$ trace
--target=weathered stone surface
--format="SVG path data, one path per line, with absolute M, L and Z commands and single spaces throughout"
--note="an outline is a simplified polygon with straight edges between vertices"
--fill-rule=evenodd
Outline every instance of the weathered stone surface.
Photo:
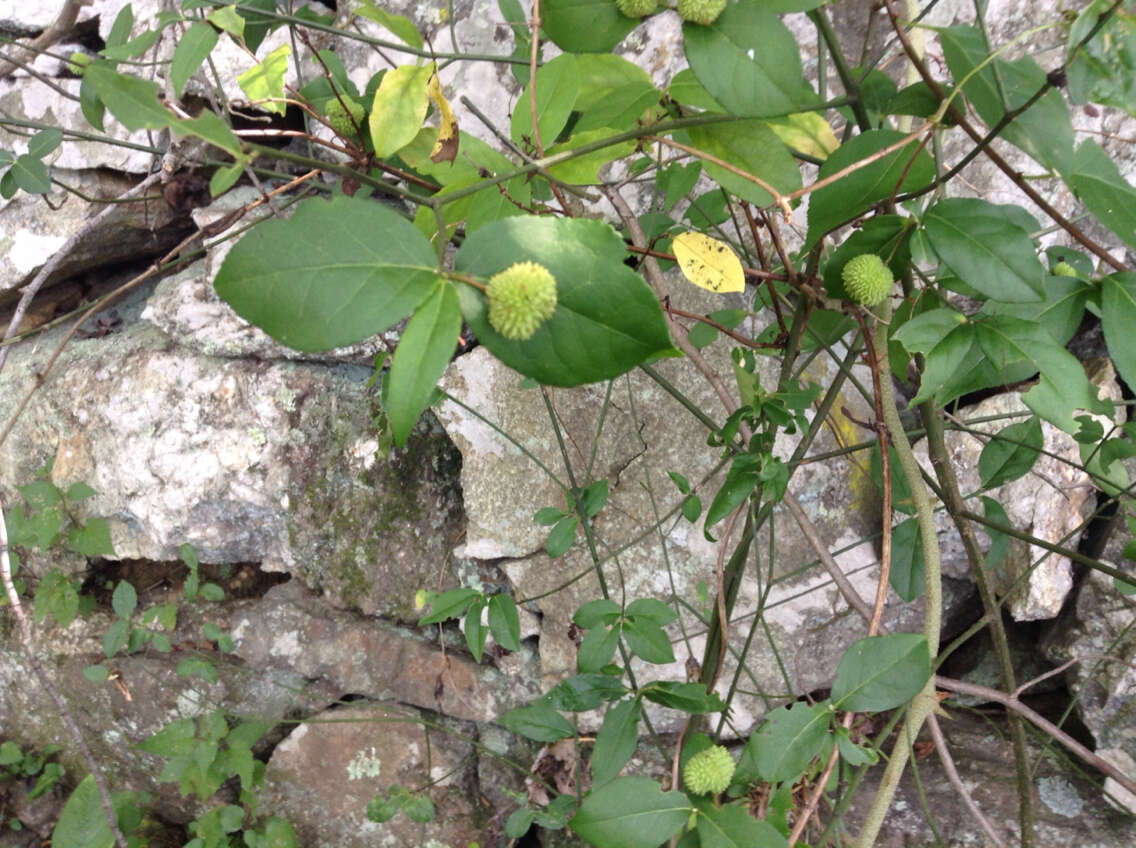
M 327 609 L 318 599 L 291 585 L 272 590 L 264 599 L 233 618 L 234 653 L 255 668 L 282 668 L 309 678 L 322 678 L 341 695 L 358 695 L 417 706 L 460 719 L 490 721 L 536 692 L 519 680 L 507 680 L 490 666 L 479 666 L 460 654 L 450 653 L 416 635 L 376 620 Z
M 692 525 L 676 513 L 682 497 L 666 475 L 669 470 L 685 475 L 708 506 L 722 479 L 713 475 L 719 452 L 706 447 L 706 429 L 644 373 L 635 371 L 616 381 L 607 400 L 604 385 L 549 391 L 577 483 L 582 486 L 590 462 L 594 479 L 608 479 L 609 503 L 595 520 L 594 530 L 610 593 L 617 598 L 675 598 L 695 610 L 701 581 L 714 592 L 717 546 L 703 539 L 701 523 Z M 577 606 L 602 594 L 583 541 L 555 561 L 539 551 L 549 530 L 533 523 L 532 516 L 541 506 L 566 507 L 559 485 L 532 460 L 537 459 L 565 485 L 564 463 L 540 391 L 521 389 L 520 378 L 480 349 L 455 361 L 442 384 L 458 402 L 444 402 L 436 413 L 464 456 L 462 482 L 467 514 L 466 556 L 511 558 L 503 566 L 520 597 L 534 597 L 543 617 L 540 648 L 542 684 L 546 687 L 575 671 L 576 645 L 570 621 Z M 764 600 L 763 612 L 774 646 L 759 631 L 741 675 L 746 687 L 774 698 L 789 698 L 829 685 L 843 648 L 862 635 L 864 626 L 816 563 L 816 555 L 790 517 L 779 510 L 774 517 L 776 561 L 771 570 L 776 582 Z M 870 599 L 875 595 L 877 552 L 861 540 L 879 525 L 878 498 L 869 480 L 851 464 L 813 463 L 800 468 L 791 487 L 862 597 Z M 640 679 L 682 679 L 687 655 L 702 660 L 704 624 L 688 613 L 672 633 L 677 663 L 673 666 L 633 666 Z M 674 360 L 652 366 L 714 420 L 723 418 L 720 401 L 689 362 Z M 765 590 L 758 580 L 744 581 L 730 629 L 732 645 L 741 651 Z M 668 292 L 674 307 L 700 313 L 725 305 L 672 276 Z M 921 606 L 903 604 L 893 595 L 884 615 L 884 625 L 894 630 L 919 630 Z M 765 711 L 758 700 L 742 698 L 733 709 L 735 727 L 746 729 Z M 702 351 L 718 373 L 731 373 L 724 343 Z M 772 392 L 777 379 L 778 360 L 758 358 L 763 387 Z M 831 417 L 845 443 L 861 438 L 855 424 L 840 412 Z M 862 399 L 848 391 L 840 402 L 860 421 L 871 415 Z M 947 591 L 948 617 L 970 598 L 969 589 L 952 585 Z M 814 363 L 804 377 L 826 386 L 836 371 Z M 768 537 L 764 531 L 756 544 L 762 580 L 766 580 Z M 799 436 L 787 436 L 778 441 L 777 454 L 787 459 Z M 814 448 L 819 452 L 839 445 L 827 431 Z M 735 669 L 730 656 L 721 684 L 724 692 Z M 668 712 L 660 727 L 671 729 L 679 714 Z
M 1130 664 L 1136 651 L 1136 637 L 1131 626 L 1136 618 L 1136 598 L 1121 594 L 1115 587 L 1111 577 L 1092 570 L 1080 587 L 1075 603 L 1062 617 L 1043 645 L 1047 657 L 1056 664 L 1075 658 L 1080 660 L 1064 673 L 1072 694 L 1077 696 L 1077 710 L 1081 719 L 1094 736 L 1098 748 L 1119 749 L 1136 760 L 1136 672 Z
M 318 848 L 400 848 L 404 846 L 464 846 L 478 839 L 483 821 L 492 813 L 479 805 L 474 750 L 470 744 L 443 730 L 422 724 L 419 712 L 392 704 L 357 704 L 323 713 L 300 725 L 275 749 L 267 767 L 263 802 L 268 809 L 286 810 L 302 845 Z M 366 819 L 367 803 L 397 785 L 410 790 L 430 784 L 425 794 L 433 803 L 437 818 L 426 824 L 413 823 L 401 812 L 383 825 Z
M 1038 848 L 1065 848 L 1070 845 L 1098 848 L 1122 848 L 1136 841 L 1136 819 L 1111 809 L 1095 800 L 1099 792 L 1088 780 L 1065 770 L 1061 764 L 1043 755 L 1040 746 L 1031 744 L 1031 763 L 1037 763 L 1033 778 L 1035 819 L 1034 844 Z M 989 719 L 949 707 L 953 719 L 939 721 L 964 786 L 1006 845 L 1019 845 L 1018 802 L 1013 756 L 1007 729 L 990 726 Z M 952 848 L 990 844 L 947 779 L 937 755 L 933 752 L 916 760 L 926 805 L 921 802 L 909 765 L 892 808 L 876 843 L 877 848 L 926 848 L 944 843 Z M 864 810 L 875 791 L 880 769 L 873 770 L 862 783 L 847 821 L 854 834 Z M 927 823 L 928 810 L 943 841 L 939 843 Z
M 1012 526 L 1045 541 L 1075 549 L 1084 521 L 1095 507 L 1092 477 L 1075 466 L 1081 463 L 1079 445 L 1067 434 L 1043 420 L 1043 451 L 1030 473 L 985 494 L 1004 508 Z M 1016 620 L 1027 621 L 1056 617 L 1073 585 L 1073 570 L 1069 559 L 1012 539 L 1005 561 L 991 571 L 997 592 L 1005 593 L 1019 578 L 1025 581 L 1012 595 L 1007 606 Z M 1029 412 L 1018 393 L 1005 393 L 987 399 L 966 410 L 965 418 L 980 421 L 972 426 L 974 433 L 951 429 L 945 435 L 946 448 L 964 495 L 980 490 L 979 457 L 988 440 L 977 434 L 994 434 Z M 945 573 L 961 578 L 967 577 L 970 569 L 957 529 L 943 510 L 935 513 Z M 1094 378 L 1102 398 L 1118 402 L 1122 397 L 1110 364 Z M 927 472 L 934 474 L 923 441 L 916 446 L 916 453 Z M 985 510 L 976 496 L 968 507 L 980 515 Z M 1098 416 L 1106 428 L 1113 425 L 1106 418 Z M 982 542 L 988 546 L 988 537 L 982 532 Z
M 108 660 L 103 653 L 102 638 L 114 617 L 107 611 L 96 611 L 88 619 L 78 618 L 65 630 L 46 623 L 37 629 L 36 642 L 46 670 L 71 711 L 112 790 L 133 789 L 156 793 L 156 811 L 175 821 L 186 821 L 202 811 L 197 799 L 180 797 L 176 786 L 157 782 L 163 761 L 135 747 L 170 721 L 197 717 L 220 707 L 231 715 L 276 722 L 294 710 L 320 708 L 332 700 L 313 687 L 310 700 L 304 678 L 285 670 L 251 670 L 215 652 L 198 653 L 199 657 L 214 664 L 219 678 L 214 683 L 175 674 L 175 662 L 159 654 L 118 655 Z M 57 710 L 40 685 L 19 646 L 10 617 L 0 633 L 0 737 L 19 740 L 21 745 L 40 750 L 52 743 L 63 746 L 58 758 L 72 777 L 88 772 Z M 227 607 L 211 605 L 205 613 L 182 611 L 177 632 L 169 634 L 173 644 L 196 648 L 202 620 L 211 620 L 224 630 L 228 627 Z M 92 683 L 82 676 L 83 667 L 99 662 L 121 675 L 122 688 L 112 682 Z
M 52 191 L 42 196 L 17 192 L 10 200 L 0 200 L 0 301 L 12 300 L 16 295 L 8 294 L 26 283 L 87 220 L 104 208 L 54 186 Z M 191 231 L 191 225 L 171 210 L 162 198 L 120 205 L 69 251 L 50 278 L 51 282 L 114 263 L 140 261 L 170 248 Z M 53 177 L 89 197 L 114 199 L 133 186 L 135 182 L 110 172 L 53 169 Z M 9 146 L 0 128 L 0 148 Z
M 175 561 L 179 544 L 190 542 L 203 562 L 259 562 L 265 570 L 286 571 L 330 595 L 338 605 L 412 618 L 412 594 L 434 576 L 460 534 L 460 505 L 455 485 L 458 459 L 445 437 L 424 423 L 403 449 L 380 457 L 364 369 L 296 363 L 224 359 L 192 354 L 149 325 L 137 324 L 106 338 L 71 343 L 1 449 L 0 483 L 9 497 L 48 459 L 57 459 L 53 480 L 62 487 L 82 480 L 99 493 L 82 504 L 82 515 L 108 517 L 116 557 Z M 0 378 L 0 416 L 6 422 L 55 342 L 52 334 L 35 350 L 16 350 Z

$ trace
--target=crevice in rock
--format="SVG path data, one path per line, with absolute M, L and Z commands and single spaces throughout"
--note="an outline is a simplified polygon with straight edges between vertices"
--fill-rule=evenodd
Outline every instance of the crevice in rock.
M 169 602 L 179 602 L 183 599 L 185 582 L 189 575 L 189 569 L 182 560 L 160 561 L 136 559 L 114 560 L 98 558 L 89 561 L 89 569 L 81 591 L 93 595 L 98 606 L 110 609 L 112 593 L 118 582 L 125 580 L 131 583 L 138 594 L 140 607 Z M 224 590 L 226 601 L 261 597 L 272 587 L 291 579 L 290 574 L 262 571 L 257 563 L 245 562 L 230 564 L 200 563 L 199 568 L 199 584 L 214 583 Z

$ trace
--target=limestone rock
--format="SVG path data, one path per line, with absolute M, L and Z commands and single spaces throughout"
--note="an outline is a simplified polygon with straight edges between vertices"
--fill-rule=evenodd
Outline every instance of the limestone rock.
M 300 725 L 274 750 L 266 771 L 264 806 L 286 815 L 296 831 L 300 845 L 334 845 L 343 848 L 370 848 L 374 846 L 445 845 L 463 846 L 478 839 L 483 821 L 492 812 L 479 805 L 473 746 L 440 728 L 421 723 L 421 713 L 391 703 L 358 704 L 325 712 Z M 366 813 L 368 802 L 397 785 L 409 790 L 431 784 L 425 795 L 433 802 L 436 818 L 427 824 L 413 823 L 402 811 L 382 825 L 368 820 Z

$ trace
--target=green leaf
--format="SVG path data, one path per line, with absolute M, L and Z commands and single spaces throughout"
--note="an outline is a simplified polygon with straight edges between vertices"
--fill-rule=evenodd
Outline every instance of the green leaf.
M 28 142 L 27 155 L 37 158 L 42 158 L 53 152 L 62 142 L 62 133 L 59 129 L 52 127 L 37 132 Z
M 527 738 L 543 742 L 553 742 L 574 735 L 575 731 L 571 723 L 556 710 L 546 706 L 536 705 L 512 709 L 498 719 L 498 723 L 507 729 Z
M 569 515 L 559 520 L 550 532 L 545 543 L 545 550 L 548 556 L 554 558 L 559 557 L 569 549 L 574 542 L 579 522 L 575 516 Z
M 788 29 L 773 12 L 752 3 L 731 3 L 712 25 L 706 26 L 683 23 L 684 51 L 691 70 L 708 93 L 731 114 L 744 117 L 775 117 L 801 111 L 817 101 L 815 93 L 804 81 L 797 43 Z
M 201 585 L 200 590 L 200 595 L 204 600 L 212 602 L 221 602 L 224 598 L 224 590 L 218 585 L 214 583 L 208 582 Z
M 632 601 L 627 607 L 624 614 L 629 619 L 636 619 L 651 622 L 659 626 L 664 626 L 675 620 L 677 616 L 673 609 L 665 603 L 652 598 L 644 598 Z
M 84 678 L 91 682 L 96 683 L 102 682 L 108 679 L 109 673 L 106 667 L 100 664 L 88 665 L 82 669 L 82 674 Z
M 138 745 L 142 751 L 162 757 L 172 757 L 188 755 L 193 749 L 195 742 L 195 727 L 192 719 L 180 719 L 167 724 Z
M 848 765 L 855 767 L 866 764 L 875 764 L 879 758 L 878 753 L 870 748 L 858 745 L 851 740 L 849 732 L 844 727 L 836 727 L 836 739 L 841 758 Z
M 1076 433 L 1079 427 L 1073 418 L 1073 411 L 1078 410 L 1111 414 L 1111 406 L 1098 399 L 1096 387 L 1088 380 L 1079 361 L 1053 340 L 1052 336 L 1038 324 L 1011 318 L 1000 317 L 975 324 L 976 337 L 984 354 L 997 371 L 1001 372 L 1012 364 L 1025 360 L 1031 367 L 1031 372 L 1040 372 L 1037 384 L 1022 397 L 1023 402 L 1038 415 L 1068 433 Z
M 485 600 L 479 597 L 471 604 L 464 617 L 463 628 L 467 646 L 474 658 L 475 662 L 480 663 L 488 631 L 482 623 L 482 613 L 486 605 Z
M 811 706 L 797 701 L 786 709 L 777 709 L 768 714 L 758 733 L 751 734 L 742 756 L 753 761 L 762 780 L 770 783 L 797 779 L 813 759 L 827 751 L 832 742 L 828 728 L 832 715 L 827 700 Z
M 245 20 L 234 7 L 223 7 L 210 12 L 207 16 L 207 20 L 218 28 L 231 35 L 235 39 L 240 40 L 244 34 Z
M 623 57 L 607 54 L 581 54 L 576 57 L 581 86 L 573 110 L 581 114 L 574 127 L 575 132 L 607 127 L 622 130 L 632 129 L 640 118 L 658 105 L 661 95 L 655 88 L 646 72 Z
M 433 65 L 419 66 L 403 66 L 387 71 L 375 93 L 368 118 L 370 132 L 376 155 L 380 158 L 389 157 L 411 142 L 419 132 L 428 107 L 427 84 L 433 72 Z
M 605 674 L 588 673 L 575 675 L 563 680 L 546 693 L 542 701 L 547 705 L 559 710 L 574 712 L 583 712 L 598 708 L 603 702 L 616 700 L 624 696 L 628 691 L 617 676 Z
M 931 246 L 942 261 L 963 281 L 989 298 L 1009 302 L 1038 301 L 1044 292 L 1043 279 L 1045 271 L 1038 259 L 1028 232 L 1019 227 L 1011 217 L 1016 207 L 1001 207 L 976 198 L 952 198 L 939 201 L 924 217 L 924 228 Z
M 655 848 L 675 834 L 683 826 L 690 812 L 690 803 L 682 793 L 674 791 L 664 793 L 653 779 L 643 777 L 619 777 L 589 793 L 567 826 L 583 840 L 597 846 L 618 846 L 622 848 Z
M 647 662 L 658 664 L 666 664 L 674 661 L 674 656 L 669 637 L 658 625 L 648 620 L 638 619 L 624 620 L 621 629 L 622 635 L 632 653 Z
M 379 24 L 388 30 L 409 46 L 419 49 L 423 47 L 421 37 L 413 22 L 406 17 L 389 12 L 376 6 L 369 0 L 363 0 L 355 9 L 355 14 L 369 19 Z
M 690 128 L 688 134 L 691 145 L 748 173 L 759 178 L 782 194 L 787 194 L 801 187 L 800 171 L 788 148 L 765 122 L 750 120 Z M 732 194 L 761 208 L 774 203 L 774 198 L 758 184 L 711 162 L 703 162 L 702 166 L 707 175 Z
M 107 821 L 93 776 L 88 774 L 76 787 L 67 800 L 52 832 L 51 848 L 113 848 L 115 840 Z M 121 804 L 114 804 L 117 813 Z
M 902 600 L 909 603 L 921 595 L 925 587 L 922 539 L 916 518 L 907 518 L 892 529 L 892 541 L 889 583 Z
M 708 509 L 704 525 L 706 530 L 730 514 L 752 494 L 758 483 L 760 467 L 756 457 L 742 453 L 734 458 L 721 487 L 715 496 Z
M 114 555 L 107 520 L 100 518 L 91 518 L 83 526 L 70 528 L 68 532 L 67 544 L 70 549 L 87 557 L 93 557 Z
M 592 184 L 600 181 L 598 174 L 600 168 L 612 161 L 632 154 L 635 149 L 635 142 L 628 140 L 604 147 L 549 166 L 548 171 L 553 178 L 569 184 L 579 185 Z M 545 155 L 552 156 L 603 140 L 614 134 L 613 130 L 606 128 L 599 128 L 576 133 L 567 141 L 547 149 Z
M 416 795 L 405 800 L 402 805 L 402 809 L 407 818 L 416 823 L 426 823 L 433 820 L 435 816 L 435 809 L 431 800 L 427 797 L 420 795 Z
M 217 673 L 213 664 L 203 660 L 194 658 L 187 658 L 180 661 L 175 669 L 177 676 L 184 677 L 196 676 L 208 683 L 215 683 L 217 680 Z
M 62 493 L 51 483 L 45 480 L 38 480 L 31 483 L 16 487 L 23 498 L 32 509 L 43 510 L 54 507 L 59 504 L 63 497 Z
M 559 509 L 552 507 L 543 507 L 534 514 L 533 521 L 540 526 L 552 526 L 554 525 L 569 514 Z
M 543 0 L 540 7 L 542 27 L 546 35 L 566 53 L 581 52 L 607 53 L 638 25 L 638 21 L 622 15 L 613 3 L 602 0 Z
M 610 662 L 618 646 L 619 629 L 615 628 L 597 627 L 589 630 L 578 647 L 577 666 L 578 670 L 583 673 L 595 672 L 601 669 Z
M 512 597 L 502 594 L 492 595 L 488 602 L 489 616 L 489 627 L 495 641 L 500 647 L 510 651 L 518 651 L 520 647 L 519 641 L 520 629 L 519 619 L 515 603 Z
M 1105 276 L 1101 281 L 1101 322 L 1109 354 L 1121 378 L 1131 387 L 1136 386 L 1136 274 L 1128 271 Z
M 170 70 L 170 77 L 176 95 L 180 98 L 189 79 L 209 55 L 217 43 L 219 36 L 216 30 L 207 23 L 199 21 L 190 26 L 178 41 L 173 54 Z
M 527 834 L 532 825 L 535 818 L 534 811 L 525 807 L 515 810 L 511 813 L 506 821 L 504 830 L 505 836 L 511 839 L 519 839 Z
M 780 833 L 768 822 L 755 820 L 744 807 L 736 805 L 726 805 L 718 808 L 708 804 L 700 813 L 697 822 L 697 832 L 700 842 L 700 848 L 784 848 L 786 842 L 785 836 Z
M 291 48 L 287 43 L 272 51 L 259 63 L 237 77 L 238 86 L 258 108 L 282 115 L 286 112 L 286 104 L 280 101 L 284 98 L 284 79 L 287 72 Z
M 648 700 L 670 708 L 693 714 L 719 712 L 726 709 L 726 705 L 714 692 L 708 692 L 704 684 L 692 682 L 656 681 L 645 686 L 641 691 L 642 696 Z
M 856 642 L 845 651 L 838 666 L 837 677 L 832 689 L 831 698 L 839 709 L 858 712 L 876 712 L 894 708 L 907 702 L 921 690 L 931 673 L 930 657 L 926 640 L 921 634 L 898 633 L 884 636 L 867 637 Z
M 638 699 L 628 699 L 610 707 L 605 714 L 602 725 L 597 735 L 590 763 L 592 774 L 593 785 L 597 787 L 615 778 L 634 753 L 637 742 L 637 732 L 641 711 Z
M 1078 147 L 1074 162 L 1074 172 L 1068 181 L 1071 188 L 1092 214 L 1131 248 L 1136 249 L 1136 189 L 1123 178 L 1116 163 L 1106 154 L 1093 139 L 1085 139 Z
M 435 598 L 431 605 L 431 613 L 420 618 L 418 624 L 422 626 L 441 622 L 453 618 L 460 618 L 479 595 L 478 591 L 468 588 L 456 588 L 445 592 Z
M 1021 477 L 1033 467 L 1043 446 L 1043 438 L 1040 422 L 1035 415 L 1025 420 L 1009 425 L 997 433 L 984 447 L 979 457 L 979 471 L 983 490 L 993 488 Z
M 23 154 L 16 158 L 9 171 L 17 186 L 30 194 L 44 194 L 50 191 L 51 183 L 47 168 L 41 159 L 29 154 Z
M 129 624 L 126 620 L 118 619 L 111 624 L 103 636 L 103 646 L 104 654 L 108 659 L 114 656 L 128 644 L 130 632 Z
M 84 80 L 92 83 L 99 98 L 116 118 L 126 129 L 133 131 L 150 128 L 164 128 L 174 121 L 173 115 L 158 101 L 158 84 L 118 72 L 109 62 L 94 61 L 84 69 Z
M 120 580 L 116 586 L 112 595 L 112 608 L 120 619 L 129 620 L 137 606 L 137 594 L 132 584 L 126 580 Z
M 595 220 L 527 216 L 506 219 L 487 225 L 467 237 L 455 259 L 457 270 L 486 278 L 520 261 L 530 260 L 546 266 L 557 280 L 558 302 L 555 313 L 526 341 L 509 340 L 496 333 L 488 323 L 485 297 L 473 287 L 463 286 L 459 292 L 463 315 L 481 342 L 506 365 L 547 385 L 572 386 L 615 377 L 649 358 L 673 354 L 663 316 L 654 295 L 641 277 L 622 263 L 626 255 L 625 243 L 609 225 Z
M 573 622 L 582 629 L 589 630 L 601 626 L 609 626 L 619 619 L 623 612 L 619 605 L 608 599 L 598 599 L 586 603 L 580 606 L 573 616 Z
M 587 486 L 581 494 L 581 502 L 585 515 L 590 518 L 598 514 L 606 503 L 608 496 L 608 484 L 606 478 L 595 481 Z
M 403 331 L 393 357 L 389 377 L 389 398 L 384 407 L 389 418 L 395 445 L 404 445 L 419 415 L 427 406 L 435 391 L 435 385 L 451 359 L 461 330 L 461 316 L 456 292 L 452 284 L 439 279 L 433 291 L 417 308 Z
M 76 503 L 96 494 L 96 491 L 87 484 L 81 481 L 77 481 L 69 486 L 64 496 L 69 502 Z
M 37 623 L 50 614 L 60 627 L 68 627 L 78 612 L 78 595 L 72 582 L 58 568 L 52 568 L 46 572 L 36 589 L 34 601 L 34 618 Z
M 1001 136 L 1027 153 L 1045 167 L 1063 173 L 1067 172 L 1073 155 L 1073 132 L 1068 110 L 1059 92 L 1052 89 L 1001 131 Z M 1015 109 L 1025 103 L 1046 81 L 1045 74 L 1030 57 L 1025 57 L 1011 62 L 996 59 L 966 80 L 963 91 L 987 126 L 995 125 L 1004 115 L 1006 108 Z M 988 54 L 985 37 L 978 27 L 958 26 L 939 30 L 944 56 L 953 79 L 959 84 Z
M 540 67 L 536 74 L 536 122 L 543 148 L 550 148 L 566 124 L 576 101 L 580 83 L 576 57 L 570 53 L 564 53 Z M 527 87 L 513 108 L 510 129 L 511 138 L 519 142 L 524 136 L 532 140 L 532 110 L 529 91 Z
M 813 193 L 809 202 L 806 247 L 812 246 L 826 233 L 846 221 L 866 211 L 871 205 L 900 191 L 913 191 L 928 185 L 934 177 L 934 165 L 928 154 L 914 141 L 850 173 Z M 872 130 L 853 137 L 828 157 L 819 169 L 818 179 L 826 178 L 872 156 L 903 139 L 905 134 L 892 130 Z
M 411 312 L 429 293 L 436 279 L 434 254 L 428 243 L 409 222 L 381 204 L 338 195 L 330 201 L 311 199 L 298 204 L 295 214 L 288 221 L 270 220 L 256 225 L 229 252 L 214 282 L 219 295 L 246 319 L 282 343 L 301 351 L 318 351 L 351 344 L 390 327 Z
M 1085 7 L 1068 31 L 1067 40 L 1068 50 L 1078 47 L 1076 54 L 1071 57 L 1066 56 L 1069 100 L 1080 105 L 1090 101 L 1127 111 L 1131 115 L 1136 114 L 1136 74 L 1132 73 L 1136 65 L 1136 23 L 1130 14 L 1114 14 L 1087 44 L 1079 44 L 1108 9 L 1107 3 L 1096 0 Z

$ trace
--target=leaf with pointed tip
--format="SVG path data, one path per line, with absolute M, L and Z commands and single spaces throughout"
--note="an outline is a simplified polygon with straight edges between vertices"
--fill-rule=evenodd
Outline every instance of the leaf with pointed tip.
M 428 242 L 409 222 L 379 203 L 340 196 L 328 201 L 313 199 L 301 202 L 290 220 L 268 220 L 255 226 L 231 249 L 214 281 L 218 294 L 242 316 L 285 345 L 301 351 L 318 351 L 351 344 L 386 329 L 408 315 L 428 295 L 435 280 L 435 255 Z

